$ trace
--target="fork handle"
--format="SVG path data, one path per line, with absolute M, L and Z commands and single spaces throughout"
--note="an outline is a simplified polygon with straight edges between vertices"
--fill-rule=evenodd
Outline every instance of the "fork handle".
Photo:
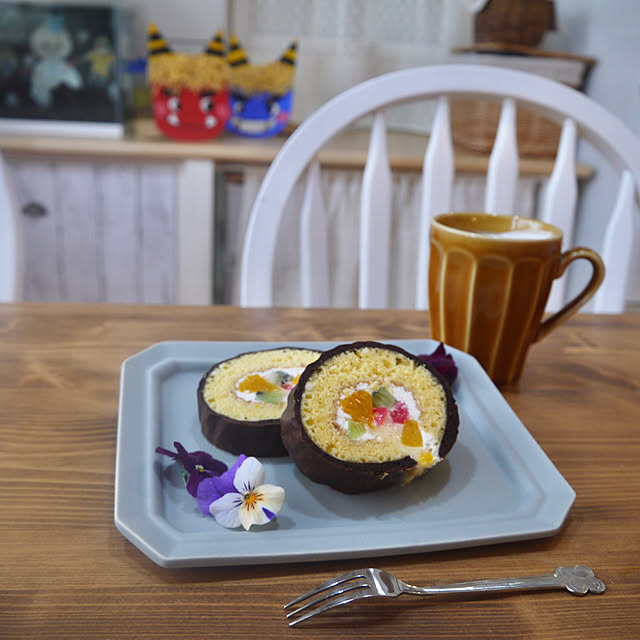
M 558 567 L 553 573 L 516 578 L 500 579 L 489 579 L 426 587 L 419 587 L 411 585 L 406 585 L 405 593 L 416 595 L 430 595 L 460 593 L 471 593 L 516 590 L 533 590 L 565 588 L 576 595 L 584 595 L 589 592 L 598 593 L 604 592 L 605 586 L 603 582 L 596 578 L 592 570 L 582 565 L 577 565 L 572 568 Z

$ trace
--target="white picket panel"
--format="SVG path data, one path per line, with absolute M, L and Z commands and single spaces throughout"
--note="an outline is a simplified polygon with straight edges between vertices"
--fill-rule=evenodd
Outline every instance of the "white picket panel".
M 500 214 L 514 214 L 515 197 L 519 173 L 519 158 L 516 133 L 516 107 L 513 98 L 506 98 L 503 102 L 496 137 L 490 158 L 487 173 L 487 181 L 484 210 L 489 213 Z
M 416 309 L 428 309 L 428 273 L 430 254 L 430 227 L 433 216 L 450 210 L 455 174 L 455 162 L 451 131 L 449 101 L 443 96 L 438 99 L 428 146 L 425 155 L 422 174 L 422 198 L 417 250 L 416 299 Z
M 175 244 L 176 225 L 175 218 L 177 191 L 174 165 L 169 164 L 141 165 L 139 169 L 139 203 L 140 219 L 138 249 L 138 269 L 142 279 L 141 303 L 170 303 L 176 300 L 176 280 L 177 264 Z
M 388 157 L 385 120 L 382 112 L 377 112 L 373 122 L 367 160 L 363 175 L 360 216 L 359 307 L 364 308 L 385 308 L 388 304 L 391 217 L 391 171 Z
M 54 164 L 54 170 L 56 201 L 56 209 L 53 213 L 56 221 L 56 234 L 59 240 L 62 296 L 64 300 L 83 302 L 97 302 L 104 299 L 104 281 L 98 278 L 99 265 L 102 261 L 102 239 L 97 237 L 103 226 L 101 207 L 95 206 L 97 189 L 95 169 L 91 164 L 78 162 L 65 162 L 64 165 Z
M 0 149 L 0 302 L 11 302 L 21 300 L 23 296 L 23 243 L 17 203 L 9 170 L 3 154 Z
M 563 233 L 563 251 L 573 246 L 573 241 L 578 190 L 576 167 L 577 128 L 574 120 L 568 118 L 564 121 L 553 171 L 548 183 L 541 213 L 541 219 L 560 228 Z M 563 306 L 566 294 L 567 273 L 560 278 L 556 279 L 552 287 L 546 309 L 548 311 L 557 311 Z
M 629 265 L 634 244 L 634 238 L 638 237 L 637 209 L 635 198 L 637 188 L 632 175 L 629 171 L 623 171 L 614 208 L 605 236 L 601 256 L 606 266 L 605 280 L 616 284 L 606 287 L 600 287 L 594 298 L 594 311 L 598 313 L 619 313 L 624 310 L 629 277 Z
M 204 158 L 190 158 L 182 161 L 178 167 L 173 167 L 168 173 L 166 166 L 160 170 L 159 175 L 164 182 L 164 207 L 174 207 L 164 212 L 167 234 L 174 227 L 176 235 L 176 245 L 173 252 L 177 274 L 177 292 L 175 283 L 171 288 L 175 291 L 169 298 L 176 297 L 179 304 L 208 304 L 213 301 L 215 252 L 214 239 L 215 166 L 213 160 Z M 173 223 L 169 222 L 173 211 L 180 212 Z M 163 277 L 170 277 L 165 273 Z M 168 246 L 166 251 L 171 252 Z
M 101 209 L 101 218 L 102 260 L 99 266 L 99 278 L 103 281 L 104 301 L 110 303 L 137 303 L 141 298 L 142 284 L 137 265 L 137 245 L 140 232 L 137 181 L 138 167 L 132 163 L 106 163 L 99 168 L 97 179 L 97 203 Z
M 308 169 L 305 184 L 305 191 L 300 216 L 300 246 L 305 248 L 300 254 L 300 271 L 302 298 L 302 307 L 326 307 L 329 303 L 329 281 L 328 236 L 326 214 L 322 189 L 320 167 L 317 162 L 313 162 Z

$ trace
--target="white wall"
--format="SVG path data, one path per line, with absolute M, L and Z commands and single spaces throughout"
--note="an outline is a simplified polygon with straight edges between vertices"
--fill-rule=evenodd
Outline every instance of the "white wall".
M 182 49 L 187 51 L 193 48 L 188 45 L 193 44 L 198 46 L 207 41 L 221 28 L 227 29 L 227 0 L 118 0 L 121 6 L 134 11 L 131 51 L 137 56 L 144 56 L 146 52 L 146 36 L 148 22 L 154 22 L 176 50 Z
M 640 2 L 636 0 L 555 0 L 558 32 L 547 34 L 542 46 L 549 49 L 556 49 L 594 57 L 597 62 L 590 74 L 585 92 L 619 117 L 633 130 L 640 135 Z M 576 242 L 596 249 L 601 246 L 604 227 L 612 206 L 617 185 L 611 171 L 600 165 L 598 156 L 585 145 L 580 150 L 580 160 L 596 167 L 596 177 L 586 186 L 584 205 L 579 214 L 576 232 Z M 629 298 L 640 302 L 640 231 L 636 234 L 635 263 L 629 289 Z M 586 276 L 585 271 L 576 267 L 570 279 L 571 290 L 575 291 Z

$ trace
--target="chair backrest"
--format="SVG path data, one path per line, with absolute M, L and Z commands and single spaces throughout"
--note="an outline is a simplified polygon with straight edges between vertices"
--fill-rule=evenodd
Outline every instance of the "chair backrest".
M 455 168 L 449 109 L 449 97 L 473 97 L 501 101 L 501 116 L 487 171 L 484 210 L 491 213 L 513 212 L 519 165 L 516 131 L 516 104 L 562 124 L 557 154 L 541 208 L 541 218 L 562 228 L 566 240 L 572 242 L 577 201 L 576 144 L 581 136 L 601 152 L 621 176 L 618 197 L 612 207 L 602 247 L 596 247 L 606 263 L 607 276 L 593 303 L 595 312 L 622 312 L 624 305 L 634 232 L 633 218 L 640 190 L 640 140 L 618 119 L 593 100 L 578 91 L 538 75 L 503 68 L 478 65 L 435 65 L 389 73 L 356 85 L 325 104 L 303 122 L 287 140 L 269 168 L 259 190 L 247 224 L 240 269 L 240 305 L 245 306 L 271 306 L 273 301 L 272 277 L 278 226 L 288 198 L 295 184 L 306 170 L 305 197 L 300 213 L 301 299 L 302 306 L 325 306 L 329 305 L 325 209 L 321 199 L 320 174 L 314 156 L 330 138 L 362 117 L 373 114 L 370 144 L 362 182 L 359 247 L 359 308 L 387 307 L 388 245 L 380 239 L 388 238 L 390 225 L 391 175 L 386 145 L 386 129 L 383 108 L 408 101 L 434 99 L 437 105 L 423 164 L 420 228 L 415 231 L 418 245 L 416 308 L 426 308 L 428 292 L 428 237 L 431 218 L 438 213 L 450 210 Z M 560 307 L 565 294 L 554 285 L 549 308 Z
M 12 191 L 6 164 L 1 152 L 0 155 L 0 302 L 9 302 L 19 300 L 22 296 L 22 246 L 19 219 L 16 201 Z

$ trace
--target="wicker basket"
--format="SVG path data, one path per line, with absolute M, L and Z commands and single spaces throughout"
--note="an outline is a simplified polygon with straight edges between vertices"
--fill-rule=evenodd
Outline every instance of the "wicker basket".
M 540 43 L 546 31 L 555 29 L 555 8 L 552 0 L 489 0 L 485 7 L 476 14 L 474 23 L 475 39 L 476 43 L 489 42 L 522 45 L 534 47 Z
M 494 142 L 500 114 L 501 104 L 492 101 L 459 98 L 451 100 L 451 124 L 453 144 L 460 150 L 487 154 L 491 152 Z M 561 129 L 560 125 L 522 107 L 516 107 L 516 129 L 519 154 L 526 157 L 553 157 L 557 150 Z

